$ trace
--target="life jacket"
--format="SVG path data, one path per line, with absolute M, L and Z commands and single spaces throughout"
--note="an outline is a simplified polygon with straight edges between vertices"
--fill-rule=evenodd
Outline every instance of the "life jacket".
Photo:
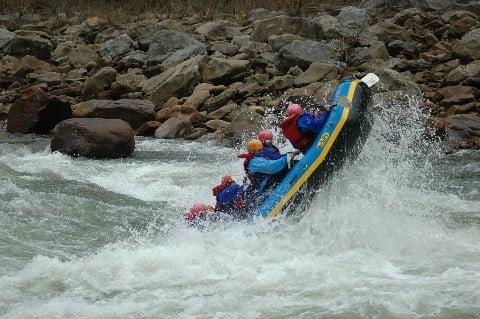
M 217 203 L 215 209 L 216 211 L 228 209 L 232 209 L 234 208 L 239 209 L 243 207 L 243 193 L 241 189 L 240 190 L 237 195 L 237 196 L 234 201 L 230 204 L 223 207 L 219 204 L 218 199 L 218 197 L 222 191 L 223 191 L 227 188 L 235 184 L 235 182 L 230 182 L 232 183 L 224 184 L 220 184 L 216 186 L 212 189 L 213 194 L 217 199 Z
M 270 176 L 269 174 L 259 173 L 252 173 L 254 174 L 249 173 L 248 168 L 249 163 L 253 158 L 258 157 L 262 157 L 268 159 L 262 152 L 257 153 L 259 154 L 247 153 L 246 153 L 239 155 L 239 158 L 244 158 L 245 160 L 243 166 L 244 164 L 244 170 L 246 175 L 250 181 L 251 184 L 253 188 L 259 191 L 263 191 L 259 188 L 262 188 L 263 184 L 265 184 L 265 180 L 267 180 Z
M 311 137 L 303 133 L 298 129 L 297 124 L 297 120 L 304 114 L 297 114 L 289 117 L 278 124 L 282 130 L 283 134 L 292 144 L 295 148 L 303 152 L 305 152 L 309 147 L 312 141 Z
M 272 145 L 264 145 L 264 147 L 261 152 L 262 155 L 266 158 L 270 160 L 276 160 L 282 157 L 281 156 L 281 155 L 278 148 L 276 146 Z

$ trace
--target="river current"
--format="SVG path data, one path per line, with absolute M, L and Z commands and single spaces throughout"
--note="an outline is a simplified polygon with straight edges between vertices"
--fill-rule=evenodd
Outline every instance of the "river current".
M 47 138 L 31 137 L 10 138 L 0 143 L 0 318 L 480 318 L 480 152 L 471 152 L 443 155 L 437 143 L 426 140 L 419 110 L 413 107 L 399 115 L 388 110 L 377 116 L 371 133 L 358 159 L 348 164 L 318 191 L 311 206 L 271 224 L 260 221 L 221 224 L 203 231 L 187 227 L 181 216 L 195 202 L 214 203 L 210 190 L 226 172 L 242 180 L 242 165 L 236 156 L 240 150 L 219 147 L 209 143 L 139 139 L 133 158 L 120 160 L 98 160 L 76 159 L 49 151 Z

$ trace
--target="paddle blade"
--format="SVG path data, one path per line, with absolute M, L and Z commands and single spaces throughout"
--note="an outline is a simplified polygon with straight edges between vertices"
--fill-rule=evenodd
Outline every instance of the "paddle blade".
M 369 87 L 371 87 L 378 83 L 380 79 L 379 78 L 376 74 L 372 73 L 368 73 L 368 74 L 364 76 L 361 80 L 363 82 Z

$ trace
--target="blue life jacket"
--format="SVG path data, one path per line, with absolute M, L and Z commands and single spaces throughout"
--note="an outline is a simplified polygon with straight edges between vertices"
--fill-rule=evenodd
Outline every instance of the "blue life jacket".
M 278 148 L 272 145 L 264 145 L 264 147 L 260 153 L 262 156 L 270 160 L 275 160 L 280 158 L 281 156 L 281 155 Z
M 231 209 L 240 208 L 243 199 L 242 192 L 242 186 L 235 183 L 220 191 L 217 196 L 217 209 L 222 210 L 226 210 Z

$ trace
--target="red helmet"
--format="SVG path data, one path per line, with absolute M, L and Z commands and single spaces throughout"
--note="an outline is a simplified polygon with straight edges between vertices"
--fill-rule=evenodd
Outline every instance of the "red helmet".
M 188 212 L 184 215 L 185 219 L 191 221 L 196 219 L 199 215 L 204 214 L 210 211 L 213 211 L 214 209 L 212 206 L 201 203 L 197 203 L 192 206 Z
M 263 143 L 268 140 L 273 140 L 274 136 L 273 132 L 269 131 L 262 131 L 258 133 L 258 139 Z
M 227 185 L 235 182 L 232 176 L 228 175 L 226 175 L 222 177 L 221 184 L 223 185 Z
M 304 112 L 301 106 L 297 104 L 290 104 L 287 109 L 286 114 L 289 117 L 294 115 L 298 115 Z

